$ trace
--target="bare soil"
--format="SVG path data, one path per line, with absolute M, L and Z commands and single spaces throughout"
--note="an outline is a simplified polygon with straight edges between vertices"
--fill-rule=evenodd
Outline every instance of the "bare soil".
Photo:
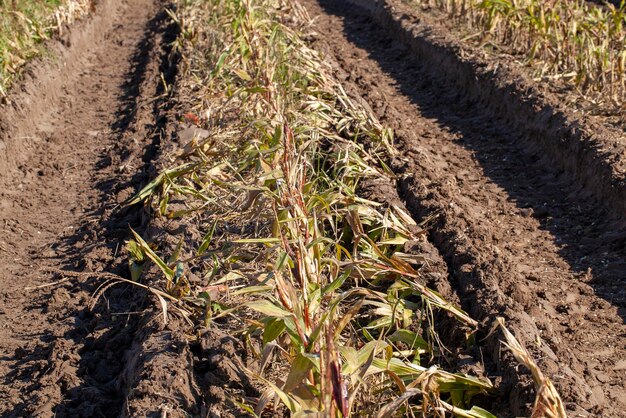
M 626 396 L 624 373 L 626 330 L 624 319 L 626 312 L 626 233 L 623 209 L 623 185 L 619 177 L 624 158 L 623 138 L 595 136 L 596 153 L 582 151 L 574 155 L 567 143 L 559 154 L 546 138 L 536 138 L 542 127 L 524 111 L 506 113 L 506 109 L 520 109 L 519 97 L 498 95 L 498 86 L 514 84 L 519 76 L 511 73 L 491 77 L 495 87 L 483 92 L 485 73 L 466 74 L 467 67 L 450 61 L 452 45 L 445 45 L 438 36 L 438 45 L 423 46 L 437 36 L 437 28 L 419 28 L 419 17 L 412 17 L 402 3 L 388 0 L 386 8 L 365 8 L 325 0 L 304 2 L 315 20 L 316 45 L 338 64 L 337 75 L 355 92 L 365 98 L 382 122 L 395 129 L 403 156 L 393 165 L 399 177 L 398 191 L 417 219 L 434 218 L 429 235 L 448 265 L 450 283 L 467 311 L 483 323 L 483 339 L 496 316 L 503 316 L 516 335 L 529 348 L 560 391 L 572 416 L 621 416 Z M 528 414 L 527 382 L 515 378 L 514 364 L 501 352 L 498 342 L 486 340 L 485 363 L 495 365 L 490 377 L 503 379 L 502 395 L 508 398 L 512 414 Z M 555 120 L 568 121 L 569 116 L 554 110 L 555 116 L 542 116 L 537 107 L 549 133 Z M 592 169 L 579 170 L 585 157 L 597 160 Z M 614 173 L 603 179 L 602 165 Z M 605 157 L 604 148 L 611 148 L 615 158 Z M 544 103 L 542 98 L 529 98 L 535 105 Z M 416 32 L 429 39 L 415 40 Z M 571 142 L 581 150 L 586 144 Z

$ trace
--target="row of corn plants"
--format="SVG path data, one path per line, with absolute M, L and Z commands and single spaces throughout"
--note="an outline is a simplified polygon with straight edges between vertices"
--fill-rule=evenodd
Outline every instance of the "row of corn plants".
M 491 43 L 497 46 L 505 46 L 518 56 L 523 56 L 525 60 L 541 77 L 546 76 L 571 80 L 580 93 L 594 100 L 604 101 L 611 105 L 623 106 L 626 98 L 626 2 L 622 1 L 618 6 L 608 2 L 605 6 L 595 5 L 584 0 L 413 0 L 416 4 L 441 10 L 458 23 L 465 24 L 473 33 L 468 38 L 478 39 L 483 43 Z
M 72 23 L 75 19 L 88 14 L 92 0 L 0 0 L 0 98 L 6 98 L 8 88 L 19 72 L 20 68 L 31 58 L 41 52 L 40 44 L 54 33 L 60 32 L 65 25 Z
M 394 152 L 392 133 L 347 95 L 319 54 L 304 42 L 298 30 L 311 24 L 304 10 L 289 0 L 181 0 L 177 12 L 171 14 L 182 29 L 177 45 L 182 54 L 182 79 L 177 87 L 190 103 L 183 120 L 196 127 L 172 157 L 174 162 L 127 203 L 148 202 L 155 215 L 198 226 L 202 238 L 182 237 L 167 256 L 137 234 L 128 244 L 134 281 L 139 279 L 146 265 L 157 264 L 164 277 L 161 287 L 149 289 L 160 299 L 165 318 L 173 310 L 198 326 L 239 325 L 239 334 L 259 364 L 248 372 L 263 389 L 258 399 L 240 398 L 231 401 L 252 416 L 416 416 L 494 417 L 475 403 L 476 395 L 489 396 L 494 388 L 488 379 L 450 372 L 439 367 L 447 353 L 435 330 L 435 319 L 445 316 L 470 336 L 478 325 L 462 310 L 426 286 L 420 272 L 424 259 L 402 251 L 406 241 L 422 239 L 422 230 L 400 206 L 368 200 L 357 192 L 362 179 L 392 177 L 384 161 Z

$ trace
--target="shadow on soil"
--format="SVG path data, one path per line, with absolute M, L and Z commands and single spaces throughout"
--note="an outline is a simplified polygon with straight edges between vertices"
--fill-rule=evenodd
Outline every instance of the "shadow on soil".
M 120 210 L 115 201 L 117 193 L 130 188 L 137 190 L 148 180 L 152 160 L 156 154 L 167 119 L 164 115 L 168 105 L 162 100 L 152 100 L 148 119 L 138 121 L 138 114 L 142 106 L 150 106 L 142 101 L 153 97 L 142 97 L 142 87 L 153 82 L 146 77 L 157 79 L 158 74 L 152 74 L 149 67 L 154 59 L 160 60 L 159 71 L 169 85 L 175 80 L 179 56 L 171 54 L 172 43 L 178 35 L 179 27 L 171 22 L 163 10 L 146 23 L 146 31 L 135 49 L 129 72 L 120 88 L 119 108 L 116 121 L 111 125 L 115 146 L 98 157 L 95 167 L 105 173 L 94 186 L 100 191 L 100 198 L 91 211 L 85 213 L 84 220 L 72 235 L 66 237 L 53 248 L 56 254 L 53 259 L 69 272 L 78 273 L 85 271 L 105 272 L 129 278 L 122 242 L 129 237 L 129 226 L 140 232 L 145 226 L 142 207 Z M 121 411 L 127 391 L 121 376 L 125 369 L 124 355 L 136 338 L 137 328 L 147 304 L 147 296 L 128 285 L 117 285 L 107 290 L 94 310 L 89 309 L 85 300 L 71 301 L 70 294 L 92 293 L 107 280 L 93 273 L 45 294 L 33 309 L 50 311 L 58 306 L 59 311 L 55 319 L 72 322 L 72 328 L 61 337 L 49 334 L 39 336 L 39 343 L 33 352 L 15 352 L 19 360 L 14 370 L 4 377 L 4 384 L 9 385 L 17 379 L 25 382 L 33 393 L 49 382 L 42 383 L 38 377 L 55 372 L 60 374 L 58 381 L 52 383 L 60 386 L 63 402 L 51 408 L 57 417 L 76 416 L 117 416 Z M 116 159 L 125 160 L 131 156 L 142 162 L 140 171 L 131 176 L 121 176 L 114 166 Z M 81 380 L 77 383 L 65 380 L 64 374 L 68 361 L 76 364 L 78 371 L 69 371 Z M 31 412 L 26 402 L 1 417 L 18 417 Z M 82 347 L 77 354 L 70 349 L 64 350 L 66 340 Z M 133 141 L 133 137 L 151 139 L 147 145 Z M 156 90 L 157 98 L 164 94 L 164 86 L 160 83 Z M 68 300 L 55 301 L 59 297 Z
M 624 221 L 610 211 L 561 171 L 538 150 L 532 148 L 531 141 L 517 128 L 504 124 L 481 103 L 477 103 L 443 77 L 442 73 L 415 58 L 407 48 L 390 38 L 386 31 L 353 7 L 329 0 L 319 0 L 327 13 L 340 17 L 344 22 L 343 30 L 349 40 L 358 47 L 364 49 L 397 84 L 398 89 L 417 106 L 424 117 L 436 120 L 443 130 L 456 134 L 458 143 L 472 152 L 491 181 L 504 189 L 518 208 L 528 210 L 540 222 L 541 228 L 549 232 L 560 249 L 559 253 L 575 273 L 590 284 L 597 294 L 616 307 L 622 319 L 626 321 L 626 226 Z

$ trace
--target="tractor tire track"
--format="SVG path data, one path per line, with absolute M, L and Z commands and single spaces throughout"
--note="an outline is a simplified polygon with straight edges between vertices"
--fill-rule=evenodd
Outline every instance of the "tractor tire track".
M 128 225 L 139 229 L 147 222 L 140 210 L 120 210 L 120 206 L 148 178 L 147 170 L 158 149 L 164 121 L 159 114 L 164 92 L 161 73 L 167 81 L 176 75 L 171 49 L 172 31 L 162 3 L 155 0 L 104 0 L 97 2 L 94 15 L 76 25 L 59 40 L 50 44 L 51 56 L 29 64 L 25 78 L 13 88 L 11 103 L 0 110 L 0 285 L 0 377 L 0 417 L 122 416 L 133 365 L 127 363 L 145 336 L 139 331 L 148 301 L 144 293 L 123 285 L 107 286 L 100 291 L 95 309 L 91 308 L 95 291 L 112 277 L 127 276 L 124 242 L 128 237 Z

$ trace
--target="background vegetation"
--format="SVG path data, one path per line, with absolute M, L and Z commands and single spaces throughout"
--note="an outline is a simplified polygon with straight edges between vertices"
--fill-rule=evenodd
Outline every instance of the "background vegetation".
M 580 0 L 412 0 L 413 3 L 423 8 L 435 8 L 443 12 L 455 22 L 464 25 L 471 33 L 465 38 L 479 41 L 481 45 L 491 45 L 498 49 L 518 56 L 541 78 L 563 79 L 569 81 L 581 95 L 597 103 L 611 106 L 614 112 L 623 112 L 626 98 L 626 1 L 620 1 L 618 6 L 609 2 L 604 6 Z
M 8 87 L 18 74 L 20 68 L 31 58 L 41 52 L 40 43 L 56 32 L 61 31 L 64 25 L 72 22 L 75 18 L 87 13 L 89 9 L 90 0 L 0 0 L 0 97 L 6 97 L 6 92 Z

